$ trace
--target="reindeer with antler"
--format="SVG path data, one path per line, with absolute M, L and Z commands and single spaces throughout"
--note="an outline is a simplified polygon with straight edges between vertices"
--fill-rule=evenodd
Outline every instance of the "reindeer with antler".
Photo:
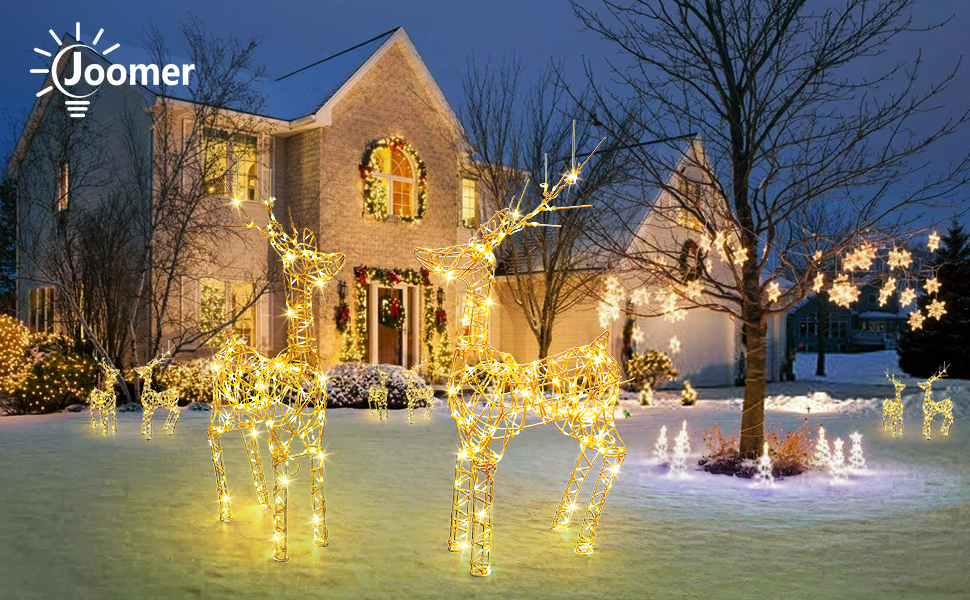
M 240 430 L 245 440 L 260 507 L 269 510 L 256 436 L 258 424 L 265 423 L 269 433 L 269 445 L 274 471 L 274 538 L 273 559 L 287 561 L 287 490 L 290 461 L 303 457 L 309 457 L 313 514 L 313 544 L 327 546 L 323 481 L 323 452 L 321 444 L 325 424 L 326 386 L 313 329 L 312 292 L 334 277 L 346 262 L 343 253 L 319 253 L 314 235 L 307 229 L 300 236 L 294 228 L 290 236 L 272 214 L 275 197 L 262 201 L 269 217 L 265 228 L 261 228 L 242 210 L 249 223 L 244 227 L 256 229 L 266 237 L 282 261 L 286 291 L 287 347 L 275 358 L 266 358 L 237 339 L 229 339 L 214 358 L 214 402 L 209 429 L 209 441 L 216 473 L 220 507 L 220 519 L 232 521 L 220 439 L 227 432 Z M 305 449 L 297 454 L 290 446 L 295 441 L 302 443 Z
M 940 378 L 946 377 L 947 366 L 944 362 L 943 366 L 939 371 L 924 382 L 917 382 L 917 385 L 924 390 L 924 399 L 922 405 L 924 416 L 923 434 L 927 440 L 931 440 L 931 432 L 932 420 L 936 414 L 942 414 L 944 418 L 940 431 L 946 436 L 953 421 L 952 408 L 952 403 L 950 397 L 938 402 L 932 401 L 932 383 Z
M 457 457 L 449 545 L 451 551 L 461 551 L 469 545 L 467 526 L 471 516 L 472 538 L 471 575 L 489 575 L 492 528 L 492 493 L 495 471 L 511 438 L 528 427 L 552 422 L 566 435 L 580 442 L 581 451 L 552 524 L 553 531 L 565 531 L 576 507 L 577 496 L 597 456 L 603 461 L 575 550 L 579 555 L 592 553 L 596 526 L 607 496 L 626 454 L 614 424 L 614 408 L 620 381 L 619 367 L 607 349 L 608 331 L 587 345 L 527 364 L 517 364 L 512 357 L 493 348 L 488 341 L 490 294 L 493 283 L 495 264 L 493 249 L 506 237 L 532 226 L 545 225 L 532 220 L 540 214 L 577 206 L 556 207 L 549 204 L 566 187 L 575 183 L 584 164 L 575 168 L 550 189 L 544 183 L 541 203 L 525 216 L 519 213 L 522 197 L 516 209 L 506 208 L 494 215 L 467 244 L 439 249 L 415 249 L 418 261 L 433 273 L 460 280 L 467 286 L 448 385 L 449 407 L 458 427 L 462 447 Z M 538 417 L 538 422 L 525 424 L 526 416 Z
M 430 420 L 432 414 L 434 403 L 434 389 L 429 385 L 418 385 L 416 381 L 418 377 L 417 372 L 423 367 L 429 364 L 430 359 L 426 359 L 410 369 L 406 371 L 407 381 L 407 386 L 405 392 L 407 403 L 407 408 L 406 417 L 410 425 L 414 423 L 414 409 L 417 403 L 424 401 L 425 405 L 425 409 L 424 416 L 425 420 Z
M 890 374 L 888 371 L 884 374 L 893 384 L 895 388 L 895 400 L 884 399 L 883 410 L 883 421 L 884 431 L 891 430 L 893 437 L 902 436 L 903 432 L 903 403 L 901 397 L 901 392 L 907 386 L 895 378 L 895 373 Z
M 103 370 L 103 377 L 102 384 L 105 389 L 95 388 L 90 391 L 89 402 L 92 428 L 97 428 L 98 424 L 95 418 L 95 411 L 98 411 L 103 436 L 108 436 L 110 424 L 111 434 L 117 433 L 116 420 L 116 398 L 114 388 L 114 383 L 120 371 L 105 360 L 98 358 L 97 361 Z
M 152 439 L 152 421 L 154 411 L 161 406 L 170 409 L 163 428 L 169 435 L 173 435 L 179 418 L 178 399 L 178 390 L 174 387 L 160 392 L 151 389 L 154 368 L 161 363 L 169 358 L 171 350 L 168 350 L 160 356 L 140 367 L 133 368 L 143 382 L 143 387 L 141 393 L 141 400 L 143 408 L 143 414 L 142 433 L 147 441 Z

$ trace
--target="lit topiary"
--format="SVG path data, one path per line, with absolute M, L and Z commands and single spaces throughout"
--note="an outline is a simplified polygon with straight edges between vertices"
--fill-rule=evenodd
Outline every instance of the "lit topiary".
M 0 314 L 0 396 L 8 396 L 21 386 L 27 371 L 28 364 L 25 349 L 30 339 L 29 330 L 17 319 L 8 315 Z
M 655 387 L 659 383 L 673 379 L 678 376 L 678 372 L 668 356 L 660 351 L 648 350 L 643 353 L 634 353 L 627 362 L 627 372 L 632 381 L 644 391 L 649 405 L 649 400 Z M 643 404 L 644 394 L 641 394 L 641 404 Z

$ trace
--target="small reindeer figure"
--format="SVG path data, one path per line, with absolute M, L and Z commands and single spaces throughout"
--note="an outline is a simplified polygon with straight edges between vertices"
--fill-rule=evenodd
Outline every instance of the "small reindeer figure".
M 500 210 L 467 244 L 439 249 L 415 249 L 417 260 L 431 272 L 464 282 L 466 290 L 462 315 L 457 324 L 456 346 L 448 384 L 449 405 L 463 446 L 457 457 L 449 545 L 451 551 L 461 551 L 471 545 L 471 575 L 488 576 L 493 526 L 492 517 L 493 481 L 498 464 L 511 438 L 535 424 L 554 423 L 566 435 L 580 442 L 581 452 L 565 490 L 552 525 L 553 531 L 565 531 L 577 507 L 577 495 L 597 457 L 603 460 L 574 552 L 585 555 L 592 552 L 596 526 L 607 496 L 626 454 L 614 423 L 614 408 L 621 378 L 618 365 L 607 349 L 608 331 L 587 345 L 527 364 L 517 364 L 512 357 L 493 348 L 488 341 L 490 296 L 496 262 L 492 250 L 505 238 L 528 227 L 549 225 L 534 220 L 542 213 L 581 206 L 550 206 L 561 190 L 577 182 L 584 164 L 572 170 L 550 189 L 543 183 L 542 200 L 533 211 L 520 215 L 521 196 L 517 207 Z M 531 414 L 539 420 L 526 426 L 525 417 Z M 470 541 L 467 530 L 470 517 L 472 532 Z
M 147 441 L 152 440 L 152 424 L 153 414 L 157 407 L 165 407 L 170 409 L 163 428 L 169 435 L 173 435 L 180 414 L 178 407 L 178 390 L 174 387 L 161 392 L 151 389 L 154 368 L 162 362 L 168 359 L 172 351 L 168 350 L 160 356 L 140 367 L 133 368 L 143 382 L 143 387 L 141 393 L 141 398 L 143 409 L 142 433 Z
M 273 216 L 274 197 L 262 202 L 269 216 L 265 229 L 260 227 L 242 210 L 248 221 L 246 228 L 255 228 L 266 237 L 282 261 L 286 291 L 287 347 L 276 358 L 267 358 L 235 338 L 229 339 L 214 358 L 214 399 L 209 429 L 209 439 L 217 480 L 221 521 L 232 521 L 220 439 L 227 432 L 241 430 L 246 445 L 260 508 L 268 510 L 269 506 L 256 438 L 257 426 L 264 422 L 269 432 L 269 445 L 275 477 L 274 494 L 274 540 L 273 559 L 287 561 L 287 491 L 290 462 L 300 457 L 309 457 L 313 521 L 313 543 L 318 546 L 328 545 L 325 517 L 322 435 L 324 431 L 327 394 L 326 383 L 315 338 L 312 293 L 334 277 L 344 264 L 345 256 L 339 253 L 326 254 L 319 251 L 314 234 L 306 229 L 300 237 L 294 229 L 291 237 Z M 294 441 L 302 442 L 305 451 L 297 453 L 290 449 Z
M 944 363 L 943 367 L 934 375 L 924 382 L 918 382 L 917 385 L 924 390 L 924 399 L 922 405 L 924 416 L 923 434 L 927 440 L 931 440 L 931 429 L 933 417 L 937 414 L 942 414 L 944 418 L 940 431 L 946 436 L 953 421 L 952 408 L 952 403 L 950 398 L 938 402 L 932 401 L 932 383 L 940 378 L 946 377 L 946 373 L 947 365 Z
M 895 378 L 894 372 L 892 375 L 888 371 L 884 374 L 893 384 L 895 388 L 895 400 L 884 399 L 883 408 L 883 421 L 884 431 L 891 430 L 893 437 L 902 436 L 903 432 L 903 403 L 901 397 L 901 392 L 907 386 Z
M 428 385 L 420 386 L 416 385 L 415 380 L 416 373 L 427 361 L 423 361 L 410 370 L 406 371 L 408 384 L 406 389 L 407 405 L 407 419 L 410 424 L 414 424 L 414 407 L 419 401 L 424 401 L 426 409 L 424 415 L 425 420 L 430 420 L 434 402 L 434 389 Z
M 112 366 L 106 361 L 99 358 L 97 360 L 103 370 L 102 389 L 96 388 L 91 390 L 89 400 L 92 428 L 97 428 L 98 424 L 95 418 L 95 411 L 98 410 L 103 436 L 107 436 L 109 432 L 109 423 L 112 435 L 117 433 L 116 422 L 116 398 L 114 388 L 114 383 L 120 371 Z
M 388 391 L 386 387 L 386 381 L 387 373 L 381 369 L 377 368 L 380 375 L 380 382 L 379 386 L 370 386 L 368 400 L 370 414 L 377 416 L 379 421 L 381 421 L 388 418 Z

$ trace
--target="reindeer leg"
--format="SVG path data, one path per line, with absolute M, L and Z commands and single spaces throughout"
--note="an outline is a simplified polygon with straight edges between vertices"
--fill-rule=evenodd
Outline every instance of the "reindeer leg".
M 169 435 L 174 435 L 177 423 L 180 416 L 180 412 L 178 408 L 177 399 L 170 410 L 169 416 L 167 417 L 165 427 Z
M 318 446 L 311 455 L 311 490 L 313 513 L 314 533 L 313 544 L 322 547 L 328 546 L 328 534 L 325 521 L 326 505 L 324 491 L 323 452 Z M 322 438 L 322 430 L 319 439 Z
M 116 400 L 113 396 L 109 401 L 110 409 L 109 407 L 110 413 L 109 413 L 112 429 L 112 434 L 117 434 L 116 417 Z
M 245 430 L 240 430 L 245 443 L 253 477 L 254 485 L 257 495 L 257 501 L 261 510 L 269 510 L 268 497 L 256 435 L 256 430 L 254 426 L 249 432 L 249 436 L 247 437 Z
M 603 463 L 601 467 L 600 474 L 593 492 L 590 504 L 585 517 L 581 533 L 575 549 L 575 553 L 587 555 L 592 553 L 596 526 L 606 500 L 607 495 L 625 457 L 625 451 L 621 449 L 612 449 L 603 454 Z
M 475 461 L 474 469 L 472 519 L 472 552 L 470 573 L 474 576 L 487 576 L 490 572 L 490 554 L 492 531 L 492 515 L 493 483 L 496 466 L 495 462 L 487 461 Z
M 104 406 L 103 404 L 100 409 L 100 416 L 102 427 L 102 433 L 103 437 L 107 437 L 109 434 L 109 427 L 112 418 L 112 414 L 108 410 L 107 401 Z
M 212 452 L 212 456 L 215 470 L 220 507 L 220 520 L 227 522 L 232 521 L 232 517 L 222 454 L 220 440 L 221 434 L 216 432 L 210 427 L 209 434 L 209 444 Z
M 931 440 L 931 429 L 933 416 L 933 413 L 928 413 L 924 411 L 924 419 L 923 434 L 926 440 Z
M 952 407 L 952 403 L 949 398 L 946 401 L 948 405 L 945 408 L 943 412 L 944 418 L 943 423 L 941 427 L 941 432 L 946 436 L 948 436 L 949 429 L 953 422 Z
M 142 432 L 146 440 L 147 441 L 152 439 L 152 421 L 154 409 L 154 406 L 146 406 L 143 411 L 143 419 Z
M 97 429 L 97 424 L 95 416 L 96 400 L 92 398 L 89 405 L 91 421 L 91 425 L 93 429 Z
M 596 459 L 597 453 L 581 445 L 581 451 L 562 498 L 551 528 L 554 531 L 566 531 L 572 511 L 576 508 L 575 504 L 577 496 L 593 463 Z
M 273 466 L 275 478 L 274 485 L 274 501 L 275 505 L 274 518 L 274 539 L 273 560 L 284 562 L 288 560 L 287 551 L 287 494 L 288 472 L 288 454 L 278 436 L 271 430 L 273 448 L 272 452 L 273 458 Z
M 457 457 L 449 542 L 449 550 L 453 552 L 464 550 L 468 545 L 468 514 L 470 498 L 470 488 L 473 484 L 473 474 L 471 468 L 471 450 L 464 447 Z

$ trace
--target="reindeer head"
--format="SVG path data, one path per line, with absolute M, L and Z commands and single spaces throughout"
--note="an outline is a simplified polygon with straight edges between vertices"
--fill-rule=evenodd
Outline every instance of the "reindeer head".
M 548 226 L 555 227 L 559 226 L 532 221 L 539 213 L 576 208 L 585 208 L 589 205 L 553 207 L 550 202 L 556 198 L 563 189 L 578 182 L 580 172 L 595 152 L 595 149 L 576 170 L 563 175 L 558 183 L 550 188 L 542 184 L 542 200 L 537 207 L 527 214 L 520 214 L 521 204 L 528 186 L 527 182 L 515 208 L 510 206 L 499 211 L 487 222 L 481 226 L 467 244 L 438 249 L 418 248 L 414 250 L 415 257 L 422 265 L 433 273 L 442 275 L 449 279 L 457 278 L 472 286 L 493 275 L 495 266 L 494 248 L 506 237 L 520 231 L 526 227 Z
M 947 365 L 944 363 L 943 367 L 935 374 L 930 377 L 927 381 L 923 382 L 918 382 L 917 385 L 925 391 L 930 391 L 933 382 L 940 378 L 946 377 L 946 373 Z
M 896 395 L 898 396 L 906 386 L 906 385 L 895 378 L 895 374 L 886 370 L 885 375 L 893 384 L 895 388 Z
M 249 222 L 245 227 L 256 229 L 269 239 L 270 243 L 281 259 L 286 270 L 290 271 L 295 278 L 320 287 L 335 276 L 344 265 L 346 258 L 342 253 L 322 253 L 318 251 L 315 237 L 309 229 L 304 229 L 302 235 L 298 234 L 294 227 L 292 235 L 288 234 L 276 219 L 273 213 L 274 197 L 262 200 L 269 216 L 265 230 L 259 227 L 240 206 L 241 200 L 233 199 L 234 205 L 240 209 Z
M 148 363 L 140 367 L 135 367 L 134 370 L 142 380 L 151 381 L 153 371 L 155 367 L 170 357 L 171 350 L 168 350 Z
M 98 357 L 97 361 L 103 370 L 105 377 L 105 384 L 108 386 L 113 386 L 113 381 L 118 377 L 120 370 L 112 366 L 106 361 Z

